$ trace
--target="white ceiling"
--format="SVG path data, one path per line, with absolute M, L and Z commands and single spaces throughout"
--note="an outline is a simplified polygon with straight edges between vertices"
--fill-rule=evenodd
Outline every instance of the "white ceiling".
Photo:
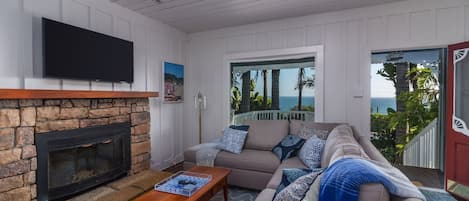
M 368 6 L 398 1 L 401 0 L 110 0 L 137 12 L 168 24 L 188 33 L 239 25 L 248 24 L 265 21 L 325 12 L 341 10 Z

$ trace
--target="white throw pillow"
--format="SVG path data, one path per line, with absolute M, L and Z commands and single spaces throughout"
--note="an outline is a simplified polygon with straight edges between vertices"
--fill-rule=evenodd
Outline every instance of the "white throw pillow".
M 229 128 L 225 128 L 223 134 L 223 136 L 221 142 L 217 147 L 217 148 L 230 152 L 238 154 L 241 153 L 248 132 L 246 131 L 238 130 Z
M 322 153 L 323 152 L 326 141 L 321 139 L 316 136 L 313 136 L 307 140 L 304 144 L 300 150 L 299 157 L 302 162 L 309 168 L 311 169 L 320 167 L 321 163 L 321 159 Z

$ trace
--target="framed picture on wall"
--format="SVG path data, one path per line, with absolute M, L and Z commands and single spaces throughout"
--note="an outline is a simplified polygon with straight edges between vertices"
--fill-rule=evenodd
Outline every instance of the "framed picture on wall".
M 164 79 L 163 87 L 164 89 L 163 94 L 164 102 L 167 103 L 178 103 L 183 102 L 184 98 L 183 96 L 184 92 L 184 66 L 180 64 L 173 63 L 164 61 L 166 62 L 163 62 L 163 81 Z

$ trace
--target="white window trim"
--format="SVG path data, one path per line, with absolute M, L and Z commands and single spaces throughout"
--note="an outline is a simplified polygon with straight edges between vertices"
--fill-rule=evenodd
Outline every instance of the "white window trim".
M 321 44 L 316 46 L 312 46 L 296 48 L 290 48 L 259 51 L 248 52 L 229 54 L 225 54 L 223 61 L 224 66 L 222 72 L 223 84 L 222 99 L 223 109 L 221 118 L 223 118 L 223 121 L 227 126 L 230 122 L 230 100 L 231 92 L 230 94 L 231 78 L 231 63 L 242 62 L 262 61 L 267 60 L 277 59 L 298 58 L 315 56 L 315 68 L 316 72 L 315 87 L 315 122 L 324 122 L 324 48 Z

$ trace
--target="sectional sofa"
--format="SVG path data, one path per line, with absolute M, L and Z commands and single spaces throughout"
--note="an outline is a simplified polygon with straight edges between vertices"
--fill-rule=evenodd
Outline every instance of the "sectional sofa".
M 243 151 L 239 154 L 235 154 L 223 151 L 219 152 L 214 162 L 215 166 L 228 168 L 233 170 L 228 179 L 229 184 L 246 188 L 261 190 L 261 192 L 255 201 L 271 201 L 274 196 L 276 188 L 280 184 L 282 176 L 282 170 L 285 168 L 307 168 L 298 157 L 290 158 L 281 162 L 271 150 L 277 144 L 288 134 L 298 134 L 303 127 L 311 128 L 321 130 L 325 130 L 329 133 L 340 124 L 334 123 L 323 123 L 307 122 L 294 120 L 290 121 L 282 120 L 260 120 L 246 122 L 250 127 Z M 367 136 L 363 136 L 354 131 L 351 133 L 340 133 L 345 137 L 335 138 L 335 142 L 327 141 L 321 159 L 321 168 L 329 167 L 330 162 L 351 154 L 386 163 L 389 163 L 373 145 Z M 359 201 L 366 201 L 371 200 L 375 201 L 404 200 L 409 201 L 418 199 L 407 198 L 407 199 L 391 196 L 382 184 L 367 184 L 360 187 Z M 188 149 L 184 152 L 184 169 L 188 169 L 196 165 L 196 153 L 202 146 L 195 146 Z

